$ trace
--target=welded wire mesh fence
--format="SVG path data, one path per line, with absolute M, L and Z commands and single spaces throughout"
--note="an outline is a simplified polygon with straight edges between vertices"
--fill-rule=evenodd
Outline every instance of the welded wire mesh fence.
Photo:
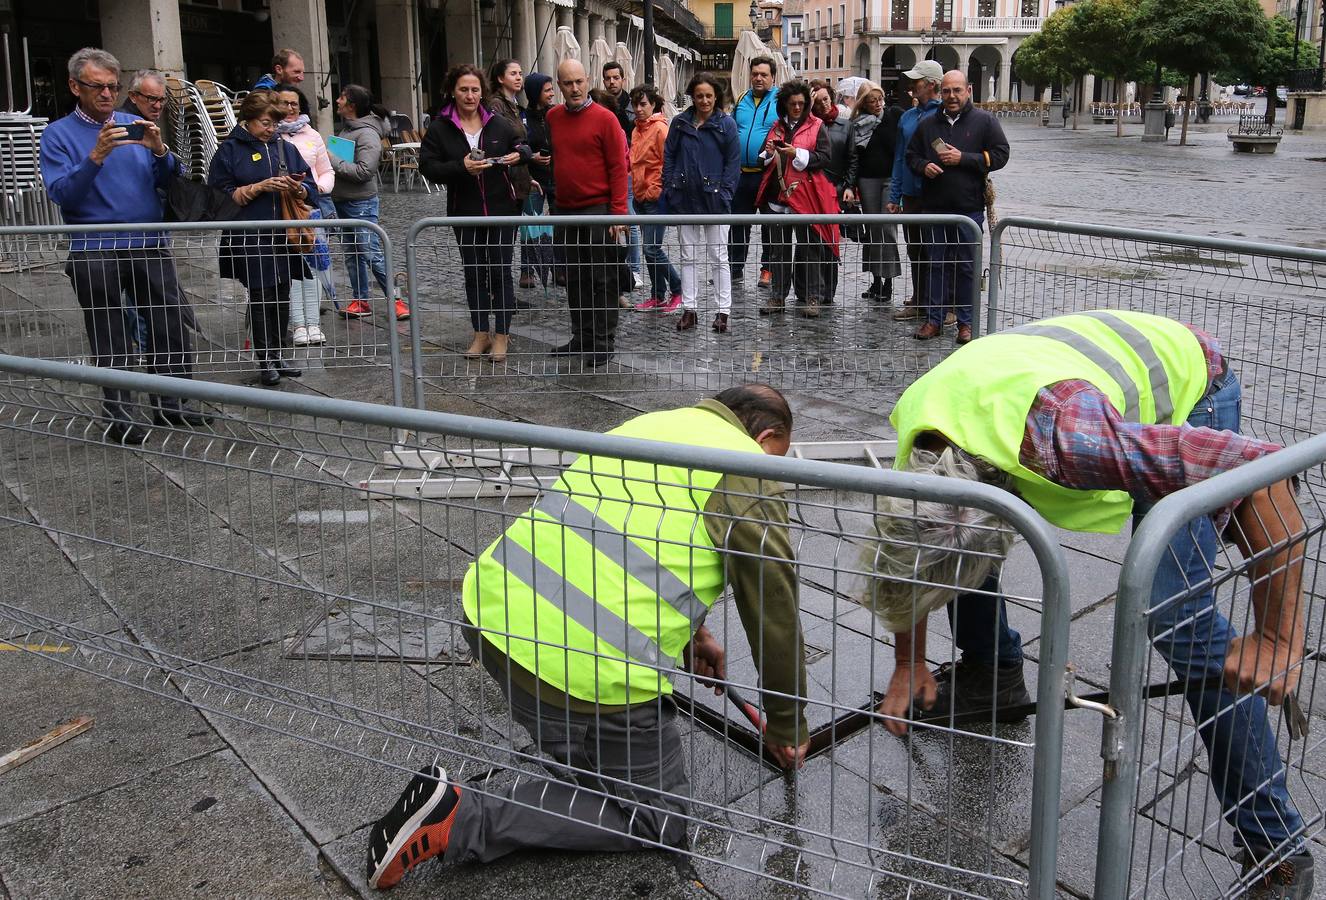
M 785 389 L 864 389 L 891 396 L 953 348 L 957 327 L 979 311 L 983 253 L 981 228 L 963 216 L 840 216 L 832 218 L 768 214 L 756 216 L 592 216 L 556 216 L 423 219 L 412 227 L 406 251 L 421 340 L 415 370 L 424 392 L 495 393 L 578 391 L 671 392 L 688 397 L 745 378 L 757 378 Z M 938 340 L 912 340 L 931 307 Z M 608 227 L 630 224 L 630 232 L 614 237 Z M 921 316 L 894 317 L 915 303 Z M 745 265 L 737 265 L 739 247 L 749 250 Z
M 637 440 L 0 357 L 0 515 L 11 552 L 0 592 L 0 633 L 15 646 L 68 647 L 46 658 L 231 718 L 268 753 L 295 759 L 321 745 L 334 793 L 359 796 L 365 766 L 409 770 L 436 759 L 478 803 L 515 802 L 539 835 L 589 834 L 605 845 L 624 834 L 686 854 L 700 881 L 722 880 L 738 893 L 763 893 L 777 884 L 840 896 L 1051 896 L 1054 892 L 1068 605 L 1064 561 L 1046 525 L 1017 500 L 993 487 L 716 448 L 745 441 L 737 425 L 716 412 L 692 409 L 669 435 L 690 444 Z M 1024 542 L 1027 577 L 1003 579 L 1025 634 L 1039 628 L 1044 639 L 1036 680 L 1042 707 L 1034 725 L 930 721 L 900 739 L 886 733 L 874 705 L 892 670 L 892 638 L 859 602 L 875 579 L 881 513 L 910 522 L 922 500 L 972 505 L 992 513 L 987 527 L 1013 530 Z M 754 723 L 688 671 L 680 643 L 700 617 L 726 655 L 728 683 L 762 709 L 764 726 L 781 736 L 802 709 L 813 747 L 806 767 L 786 777 L 778 773 Z M 139 397 L 175 393 L 216 418 L 206 428 L 159 428 L 137 449 L 106 441 L 100 391 L 109 388 Z M 650 721 L 635 731 L 636 762 L 622 764 L 603 748 L 568 754 L 518 707 L 540 676 L 548 726 L 573 722 L 606 744 L 614 722 L 612 673 L 625 671 L 634 713 Z M 500 652 L 492 675 L 473 663 L 465 622 L 485 628 L 476 645 Z M 937 635 L 929 645 L 930 662 L 953 661 L 955 651 Z M 920 541 L 905 526 L 888 532 L 894 553 Z M 896 592 L 944 586 L 904 576 L 890 581 Z M 667 775 L 640 762 L 652 749 L 674 761 Z M 695 447 L 697 434 L 716 432 L 727 437 Z M 519 599 L 523 577 L 539 599 Z
M 394 304 L 399 272 L 385 234 L 376 224 L 341 219 L 314 230 L 318 241 L 305 254 L 291 248 L 285 223 L 193 224 L 0 228 L 0 333 L 6 353 L 143 370 L 156 374 L 254 373 L 265 355 L 276 354 L 311 367 L 390 366 L 403 323 L 397 324 Z M 366 301 L 362 307 L 349 308 L 353 300 Z
M 1326 430 L 1326 412 L 1318 401 L 1326 386 L 1321 351 L 1326 324 L 1326 251 L 1102 226 L 1007 217 L 992 229 L 989 328 L 996 331 L 1054 315 L 1108 307 L 1164 315 L 1196 326 L 1218 339 L 1224 355 L 1244 383 L 1244 430 L 1264 439 L 1287 445 Z
M 1095 896 L 1230 897 L 1281 885 L 1292 875 L 1303 885 L 1303 857 L 1316 843 L 1326 819 L 1323 736 L 1321 549 L 1324 516 L 1321 469 L 1326 459 L 1326 437 L 1318 436 L 1165 498 L 1149 512 L 1136 532 L 1120 578 L 1110 696 L 1121 717 L 1106 742 L 1106 776 L 1102 807 Z M 1253 494 L 1239 505 L 1221 542 L 1217 535 L 1231 504 Z M 1286 702 L 1273 705 L 1257 694 L 1277 695 L 1295 684 Z M 1245 673 L 1238 693 L 1229 689 L 1230 670 Z M 1178 679 L 1164 690 L 1143 692 L 1142 685 L 1164 685 Z

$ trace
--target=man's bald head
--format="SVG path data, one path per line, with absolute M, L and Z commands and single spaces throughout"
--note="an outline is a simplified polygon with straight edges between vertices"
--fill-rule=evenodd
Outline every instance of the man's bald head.
M 968 80 L 965 74 L 959 70 L 950 70 L 944 74 L 940 86 L 940 98 L 943 104 L 945 111 L 951 115 L 961 110 L 968 100 L 970 95 Z
M 559 64 L 557 71 L 558 83 L 567 104 L 573 107 L 577 107 L 583 104 L 588 95 L 589 86 L 586 71 L 582 63 L 578 60 L 568 59 Z

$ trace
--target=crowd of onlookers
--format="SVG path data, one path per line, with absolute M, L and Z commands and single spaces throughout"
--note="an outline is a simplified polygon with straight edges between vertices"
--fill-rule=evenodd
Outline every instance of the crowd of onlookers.
M 446 76 L 442 103 L 421 141 L 419 174 L 444 187 L 461 262 L 474 335 L 463 355 L 505 361 L 513 316 L 527 306 L 516 290 L 552 282 L 566 289 L 572 334 L 551 352 L 597 367 L 611 358 L 620 308 L 674 313 L 677 331 L 696 329 L 704 305 L 715 333 L 731 329 L 732 288 L 745 279 L 748 261 L 766 293 L 757 312 L 818 317 L 840 292 L 842 213 L 961 213 L 981 226 L 991 194 L 987 175 L 1007 163 L 1009 149 L 997 119 L 972 106 L 965 77 L 926 60 L 907 73 L 910 95 L 893 97 L 864 79 L 849 97 L 822 81 L 775 83 L 775 60 L 759 56 L 749 63 L 749 89 L 732 99 L 714 74 L 698 72 L 686 86 L 687 108 L 669 118 L 668 101 L 653 85 L 626 86 L 619 63 L 605 64 L 597 91 L 580 61 L 566 60 L 554 76 L 524 72 L 518 60 L 499 59 L 485 72 L 471 65 L 455 66 Z M 326 139 L 311 125 L 300 54 L 282 49 L 267 74 L 238 103 L 236 124 L 210 162 L 205 198 L 219 220 L 294 220 L 287 229 L 222 229 L 220 272 L 246 288 L 252 345 L 264 385 L 300 375 L 282 348 L 325 343 L 318 315 L 325 298 L 346 318 L 370 316 L 374 282 L 399 320 L 410 317 L 408 302 L 395 294 L 379 239 L 371 228 L 343 232 L 350 297 L 337 299 L 320 218 L 377 222 L 387 113 L 362 86 L 347 84 L 337 97 L 338 131 Z M 107 52 L 87 47 L 68 62 L 75 111 L 49 126 L 41 146 L 43 178 L 69 224 L 161 222 L 183 169 L 160 134 L 167 84 L 158 72 L 137 72 L 119 109 L 120 64 Z M 146 230 L 77 236 L 66 268 L 80 300 L 96 364 L 124 366 L 136 347 L 156 371 L 186 377 L 191 370 L 190 311 L 181 300 L 167 242 L 160 232 Z M 916 339 L 936 338 L 950 317 L 960 344 L 971 338 L 972 242 L 954 225 L 922 223 L 902 228 L 913 288 L 892 317 L 917 320 Z M 889 305 L 903 264 L 894 225 L 852 227 L 870 283 L 862 297 Z M 742 223 L 679 225 L 676 260 L 665 250 L 663 214 L 743 215 Z M 138 437 L 117 398 L 107 396 L 107 410 L 125 436 Z M 530 226 L 488 225 L 480 220 L 496 216 L 529 216 Z M 605 226 L 570 217 L 603 214 L 619 217 L 624 224 Z M 823 217 L 813 224 L 781 220 L 788 213 Z M 752 247 L 751 216 L 761 215 L 759 247 Z M 638 305 L 624 299 L 636 287 L 649 292 Z M 162 402 L 158 415 L 192 417 Z

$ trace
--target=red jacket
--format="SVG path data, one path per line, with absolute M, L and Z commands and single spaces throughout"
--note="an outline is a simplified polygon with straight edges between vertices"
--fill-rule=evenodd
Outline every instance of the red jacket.
M 633 195 L 636 200 L 646 202 L 658 200 L 662 193 L 662 178 L 664 158 L 664 148 L 669 128 L 668 118 L 660 111 L 644 121 L 637 121 L 630 147 L 630 169 Z
M 793 164 L 795 157 L 785 157 L 776 154 L 773 162 L 766 167 L 757 195 L 761 204 L 771 200 L 791 208 L 796 214 L 837 216 L 840 212 L 835 189 L 819 167 L 798 172 Z M 812 155 L 816 153 L 823 122 L 815 116 L 807 115 L 788 140 L 784 120 L 780 118 L 771 128 L 765 146 L 765 152 L 774 153 L 773 144 L 786 141 Z M 817 224 L 812 226 L 820 237 L 832 250 L 835 255 L 839 255 L 839 226 L 835 224 Z
M 577 111 L 569 111 L 565 105 L 554 106 L 546 115 L 553 158 L 554 179 L 557 189 L 557 205 L 560 210 L 574 211 L 602 205 L 613 215 L 627 215 L 627 145 L 625 135 L 615 114 L 602 104 L 593 103 Z

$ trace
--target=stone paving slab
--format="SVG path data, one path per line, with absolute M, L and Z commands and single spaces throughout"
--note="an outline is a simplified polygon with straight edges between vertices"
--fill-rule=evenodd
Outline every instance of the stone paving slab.
M 281 811 L 233 753 L 222 750 L 150 773 L 91 797 L 0 828 L 0 876 L 15 897 L 154 897 L 186 891 L 234 896 L 348 897 L 338 879 L 323 874 L 318 864 L 317 849 Z M 73 866 L 60 861 L 78 860 Z

